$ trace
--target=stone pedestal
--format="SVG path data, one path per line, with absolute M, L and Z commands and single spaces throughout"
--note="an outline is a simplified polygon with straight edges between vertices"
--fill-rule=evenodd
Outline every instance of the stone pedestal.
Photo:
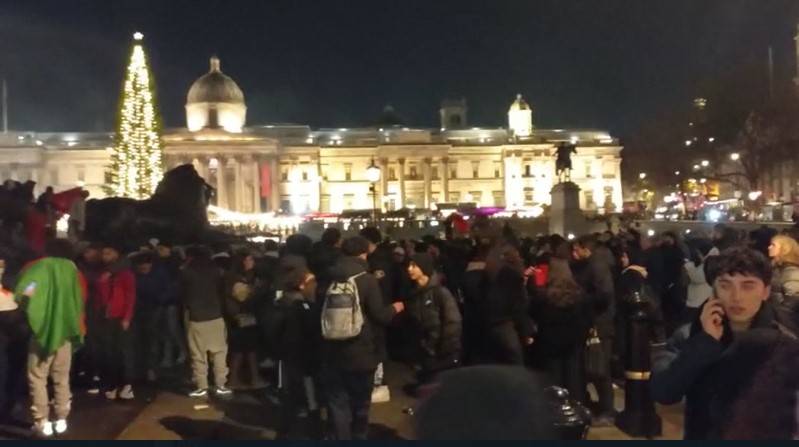
M 565 237 L 570 233 L 579 236 L 585 231 L 586 225 L 585 218 L 579 206 L 579 193 L 580 189 L 575 183 L 569 182 L 555 184 L 551 191 L 551 204 L 549 222 L 549 234 L 559 234 Z

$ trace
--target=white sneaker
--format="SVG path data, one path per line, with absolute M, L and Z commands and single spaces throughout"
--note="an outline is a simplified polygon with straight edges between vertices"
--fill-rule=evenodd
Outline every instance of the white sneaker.
M 67 426 L 67 421 L 64 419 L 60 419 L 55 422 L 54 428 L 56 434 L 62 434 L 67 431 L 68 425 Z
M 371 403 L 384 403 L 390 401 L 390 391 L 388 385 L 383 385 L 374 387 L 371 398 Z
M 131 400 L 135 398 L 135 396 L 131 385 L 125 385 L 119 393 L 118 395 L 119 399 L 126 400 Z
M 223 386 L 217 386 L 215 390 L 215 394 L 218 395 L 228 395 L 232 394 L 232 390 Z
M 115 400 L 117 397 L 117 389 L 114 389 L 112 390 L 107 391 L 103 394 L 105 394 L 106 399 L 111 400 Z
M 35 422 L 33 429 L 38 434 L 45 437 L 51 437 L 54 433 L 53 428 L 53 424 L 48 420 L 42 420 Z
M 206 396 L 208 393 L 207 389 L 203 389 L 199 388 L 189 393 L 189 396 L 197 398 Z

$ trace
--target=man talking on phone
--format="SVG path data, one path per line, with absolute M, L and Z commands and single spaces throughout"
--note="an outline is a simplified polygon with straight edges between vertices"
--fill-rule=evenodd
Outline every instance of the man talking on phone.
M 676 330 L 664 350 L 655 354 L 650 386 L 653 398 L 661 404 L 675 404 L 685 397 L 684 439 L 711 439 L 720 437 L 730 417 L 730 408 L 742 391 L 749 386 L 758 367 L 766 360 L 773 344 L 797 337 L 787 327 L 780 323 L 768 300 L 772 273 L 770 262 L 760 253 L 744 247 L 732 247 L 705 264 L 706 277 L 713 290 L 713 295 L 703 305 L 698 319 Z

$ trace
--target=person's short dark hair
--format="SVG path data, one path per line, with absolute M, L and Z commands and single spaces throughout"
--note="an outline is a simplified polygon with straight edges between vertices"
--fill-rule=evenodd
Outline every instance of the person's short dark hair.
M 278 266 L 278 274 L 276 278 L 276 286 L 281 290 L 297 290 L 303 283 L 308 272 L 308 267 L 305 258 L 295 255 L 288 255 L 280 259 Z
M 589 249 L 592 253 L 595 251 L 598 244 L 597 238 L 592 234 L 588 234 L 580 236 L 576 239 L 575 244 L 583 248 Z
M 60 238 L 48 240 L 45 246 L 45 254 L 50 257 L 55 257 L 59 258 L 72 259 L 74 256 L 74 251 L 72 243 L 69 240 Z
M 106 249 L 109 248 L 115 250 L 119 255 L 123 255 L 124 253 L 124 249 L 122 245 L 118 242 L 112 241 L 105 241 L 102 245 L 102 249 Z
M 341 240 L 342 236 L 341 232 L 337 228 L 331 227 L 325 230 L 322 234 L 321 238 L 321 242 L 329 246 L 334 246 Z
M 345 255 L 350 256 L 359 256 L 368 253 L 369 249 L 369 240 L 361 236 L 354 236 L 349 238 L 345 239 L 342 245 L 342 251 Z
M 383 239 L 381 233 L 379 229 L 374 227 L 366 227 L 361 230 L 359 234 L 368 241 L 376 245 L 381 243 Z
M 303 234 L 293 234 L 286 239 L 284 250 L 284 254 L 288 255 L 289 254 L 306 257 L 310 254 L 313 244 L 311 238 Z
M 706 259 L 704 269 L 707 282 L 712 285 L 716 278 L 726 274 L 731 275 L 739 274 L 749 276 L 754 276 L 762 280 L 766 286 L 770 285 L 773 273 L 771 264 L 767 258 L 761 253 L 755 250 L 745 247 L 736 247 L 725 249 L 719 256 L 712 256 Z
M 140 252 L 131 257 L 131 262 L 134 266 L 138 266 L 144 264 L 150 264 L 154 262 L 154 254 L 151 252 Z

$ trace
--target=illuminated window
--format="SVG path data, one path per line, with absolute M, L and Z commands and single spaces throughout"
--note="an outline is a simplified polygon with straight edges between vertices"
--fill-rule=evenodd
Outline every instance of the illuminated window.
M 492 194 L 494 202 L 493 205 L 496 206 L 503 206 L 504 204 L 504 192 L 502 191 L 493 191 Z
M 593 175 L 591 175 L 592 165 L 591 161 L 585 161 L 584 164 L 585 175 L 583 175 L 587 178 L 589 178 Z
M 281 177 L 282 181 L 288 181 L 288 168 L 281 168 Z
M 351 163 L 347 163 L 344 165 L 345 173 L 345 181 L 351 181 L 352 173 L 352 165 Z
M 532 174 L 532 169 L 531 165 L 527 164 L 525 166 L 525 171 L 524 176 L 526 177 L 530 177 Z
M 525 187 L 524 190 L 524 197 L 525 205 L 532 205 L 534 200 L 534 189 L 531 187 Z
M 397 179 L 396 175 L 396 171 L 395 168 L 389 168 L 388 173 L 388 180 L 392 180 L 392 181 Z
M 501 163 L 499 162 L 495 162 L 494 165 L 494 178 L 500 178 L 501 176 Z
M 587 190 L 584 193 L 584 195 L 585 203 L 586 207 L 592 207 L 595 205 L 594 202 L 594 198 L 593 191 Z
M 460 193 L 458 192 L 450 192 L 449 197 L 449 201 L 453 203 L 458 203 L 460 200 Z
M 439 172 L 437 167 L 432 167 L 431 172 L 431 176 L 433 180 L 438 180 L 439 178 Z
M 455 179 L 457 179 L 457 167 L 452 167 L 450 170 L 450 178 Z
M 415 165 L 411 165 L 409 169 L 410 169 L 409 178 L 414 180 L 418 178 L 417 168 Z
M 472 164 L 472 170 L 473 178 L 479 178 L 479 161 L 473 161 Z
M 307 181 L 308 179 L 308 173 L 307 171 L 303 171 L 302 174 L 302 179 L 303 181 Z
M 472 199 L 473 202 L 479 204 L 481 203 L 482 195 L 482 191 L 470 191 L 469 194 L 471 195 Z

